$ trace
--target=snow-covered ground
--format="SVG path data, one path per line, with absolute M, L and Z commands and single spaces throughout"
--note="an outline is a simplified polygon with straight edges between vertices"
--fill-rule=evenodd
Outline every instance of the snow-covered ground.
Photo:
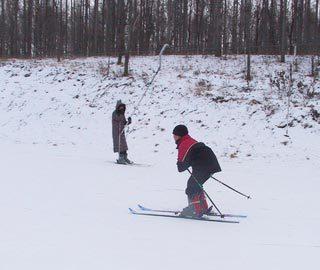
M 288 74 L 289 63 L 281 64 L 273 57 L 254 56 L 252 62 L 252 80 L 249 85 L 244 79 L 244 56 L 230 57 L 226 60 L 209 57 L 164 56 L 162 69 L 141 104 L 128 134 L 129 156 L 137 162 L 152 165 L 147 167 L 118 166 L 112 163 L 116 156 L 112 152 L 111 129 L 111 114 L 118 98 L 127 103 L 129 115 L 142 95 L 158 64 L 158 57 L 136 57 L 131 59 L 131 77 L 121 77 L 122 68 L 115 65 L 115 59 L 111 58 L 108 72 L 108 58 L 95 58 L 68 60 L 58 63 L 54 60 L 11 60 L 0 63 L 0 166 L 1 170 L 0 209 L 0 270 L 41 269 L 67 270 L 98 269 L 192 269 L 198 268 L 219 269 L 317 269 L 320 246 L 319 180 L 320 150 L 319 83 L 310 76 L 310 58 L 299 58 L 299 70 L 294 73 L 288 122 L 290 127 L 286 138 Z M 128 208 L 140 203 L 156 208 L 179 209 L 186 205 L 184 190 L 188 173 L 178 174 L 175 167 L 176 152 L 171 133 L 174 126 L 180 123 L 187 124 L 192 136 L 212 147 L 219 159 L 223 170 L 217 178 L 251 195 L 253 200 L 245 200 L 216 182 L 208 181 L 205 188 L 223 212 L 249 215 L 239 224 L 226 224 L 135 216 L 128 214 Z

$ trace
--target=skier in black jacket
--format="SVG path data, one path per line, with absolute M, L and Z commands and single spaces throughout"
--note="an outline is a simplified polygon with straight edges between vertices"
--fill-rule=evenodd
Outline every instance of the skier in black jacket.
M 195 216 L 200 217 L 208 211 L 208 205 L 203 190 L 199 185 L 203 185 L 210 177 L 212 174 L 222 171 L 214 153 L 211 149 L 202 142 L 198 142 L 188 135 L 188 130 L 186 126 L 182 125 L 179 125 L 174 128 L 173 133 L 174 139 L 177 145 L 178 155 L 177 167 L 179 172 L 182 172 L 186 170 L 190 167 L 192 167 L 192 174 L 189 179 L 187 184 L 186 193 L 188 197 L 188 201 L 189 205 L 181 211 L 181 215 L 190 216 Z

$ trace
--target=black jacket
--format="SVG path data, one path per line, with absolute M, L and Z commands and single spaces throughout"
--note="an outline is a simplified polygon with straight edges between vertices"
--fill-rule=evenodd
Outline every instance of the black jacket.
M 180 162 L 177 163 L 178 171 L 181 172 L 187 170 L 191 165 L 193 172 L 199 171 L 211 173 L 211 174 L 216 173 L 221 171 L 221 168 L 215 155 L 211 148 L 205 145 L 204 143 L 199 142 L 195 144 L 194 144 L 189 151 L 184 159 L 184 161 Z

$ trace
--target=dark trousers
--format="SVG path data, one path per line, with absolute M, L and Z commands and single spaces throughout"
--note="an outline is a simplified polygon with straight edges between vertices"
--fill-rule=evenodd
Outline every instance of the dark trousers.
M 211 173 L 201 170 L 193 170 L 192 174 L 188 180 L 187 185 L 185 192 L 187 194 L 188 198 L 190 198 L 195 197 L 193 196 L 202 192 L 201 186 L 200 188 L 199 186 L 195 180 L 196 177 L 196 179 L 200 185 L 202 185 L 210 178 L 211 174 Z

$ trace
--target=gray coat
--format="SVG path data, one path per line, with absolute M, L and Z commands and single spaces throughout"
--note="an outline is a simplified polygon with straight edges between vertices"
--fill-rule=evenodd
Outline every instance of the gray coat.
M 128 150 L 127 142 L 126 141 L 124 129 L 127 123 L 126 119 L 124 114 L 120 113 L 119 113 L 118 109 L 120 105 L 126 106 L 120 101 L 122 100 L 118 100 L 116 106 L 116 108 L 112 115 L 112 128 L 113 142 L 113 146 L 114 152 L 124 152 Z

